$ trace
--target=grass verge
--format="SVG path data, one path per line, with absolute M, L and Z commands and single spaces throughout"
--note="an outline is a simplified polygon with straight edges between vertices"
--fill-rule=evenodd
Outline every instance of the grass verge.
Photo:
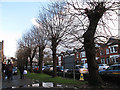
M 49 75 L 42 73 L 41 74 L 37 73 L 31 73 L 27 72 L 29 73 L 24 76 L 37 80 L 38 80 L 42 82 L 50 82 L 57 83 L 65 85 L 70 85 L 79 86 L 87 84 L 87 81 L 82 81 L 70 79 L 61 77 L 53 77 Z

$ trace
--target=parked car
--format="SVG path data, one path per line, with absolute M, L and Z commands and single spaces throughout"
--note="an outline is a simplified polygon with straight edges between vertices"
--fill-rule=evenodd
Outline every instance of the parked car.
M 85 63 L 82 65 L 83 67 L 88 69 L 88 63 Z
M 33 70 L 34 72 L 38 72 L 39 70 L 39 66 L 34 66 Z M 45 70 L 46 66 L 42 66 L 42 71 Z
M 120 64 L 117 64 L 109 66 L 106 70 L 102 70 L 98 72 L 101 74 L 120 74 Z
M 109 66 L 106 64 L 99 64 L 98 67 L 99 65 L 98 70 L 103 70 L 108 68 Z
M 64 71 L 66 74 L 69 70 L 70 69 L 64 69 Z
M 47 65 L 44 70 L 47 71 L 53 71 L 53 65 Z
M 34 72 L 37 72 L 39 70 L 39 66 L 34 66 L 33 69 Z
M 30 71 L 31 67 L 31 66 L 27 66 L 27 70 Z M 32 66 L 32 68 L 34 71 L 34 67 L 36 66 Z M 24 66 L 24 68 L 25 68 L 25 67 Z
M 82 65 L 76 65 L 75 68 L 75 72 L 78 73 L 88 73 L 88 69 L 83 67 Z M 66 72 L 73 72 L 73 69 L 70 69 Z
M 13 67 L 12 72 L 13 75 L 17 75 L 18 74 L 17 67 Z
M 42 71 L 44 71 L 46 67 L 47 66 L 42 66 Z
M 56 66 L 57 68 L 57 72 L 63 72 L 63 66 Z

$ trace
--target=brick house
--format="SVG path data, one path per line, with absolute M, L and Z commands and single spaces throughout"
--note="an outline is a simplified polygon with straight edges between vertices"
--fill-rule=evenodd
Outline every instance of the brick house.
M 120 63 L 120 58 L 119 60 L 120 56 L 119 58 L 120 54 L 120 50 L 119 52 L 120 48 L 120 46 L 118 42 L 119 40 L 118 39 L 110 38 L 107 43 L 103 44 L 97 44 L 96 47 L 96 61 L 99 63 L 109 64 Z M 81 49 L 76 49 L 72 54 L 74 53 L 75 57 L 76 64 L 88 63 L 87 62 L 86 54 L 84 48 Z M 63 51 L 61 55 L 59 55 L 58 59 L 58 63 L 60 61 L 61 64 L 58 65 L 62 65 L 63 56 L 64 58 L 65 56 L 65 54 L 63 54 Z
M 2 63 L 4 60 L 4 41 L 3 41 L 1 42 L 0 43 L 0 59 Z
M 111 64 L 116 63 L 120 63 L 119 56 L 119 49 L 120 47 L 119 46 L 118 39 L 110 38 L 106 44 L 101 44 L 97 52 L 98 52 L 97 54 L 98 58 L 99 56 L 98 61 L 101 63 Z

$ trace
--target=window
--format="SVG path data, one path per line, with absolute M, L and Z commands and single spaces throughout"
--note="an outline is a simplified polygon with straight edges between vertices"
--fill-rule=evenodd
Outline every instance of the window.
M 117 58 L 119 57 L 112 57 L 111 59 L 113 63 L 117 63 Z
M 100 52 L 100 55 L 104 55 L 104 51 L 102 49 Z
M 82 54 L 82 57 L 85 57 L 85 51 L 80 53 Z
M 108 70 L 114 70 L 114 68 L 115 67 L 111 66 L 106 69 Z
M 114 49 L 113 51 L 113 47 L 110 47 L 110 52 L 113 53 Z
M 118 49 L 117 51 L 117 47 L 114 47 L 115 53 L 117 53 Z
M 113 69 L 116 70 L 120 70 L 120 66 L 117 66 Z
M 105 59 L 103 57 L 101 60 L 102 65 L 103 64 L 105 64 Z
M 107 64 L 111 63 L 110 62 L 110 61 L 109 57 L 106 58 Z
M 99 64 L 99 66 L 105 66 L 103 64 Z
M 80 52 L 80 57 L 81 59 L 82 55 Z
M 116 63 L 118 63 L 119 62 L 119 58 L 117 56 L 116 58 Z
M 59 62 L 61 60 L 61 56 L 59 56 L 58 58 Z
M 76 55 L 77 58 L 79 58 L 78 52 Z
M 109 54 L 109 49 L 106 49 L 106 54 Z
M 117 47 L 110 47 L 110 52 L 113 53 L 117 53 L 118 49 L 117 51 Z

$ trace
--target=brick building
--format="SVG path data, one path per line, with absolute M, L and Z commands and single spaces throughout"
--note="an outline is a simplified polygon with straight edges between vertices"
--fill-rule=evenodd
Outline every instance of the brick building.
M 120 41 L 118 39 L 110 38 L 107 43 L 103 44 L 97 44 L 96 47 L 96 59 L 98 63 L 110 64 L 119 63 L 120 63 L 120 58 L 119 60 L 120 56 L 119 58 L 120 54 L 120 53 L 119 49 L 120 51 L 120 46 L 118 41 Z M 86 54 L 84 48 L 76 50 L 72 53 L 70 53 L 75 55 L 75 58 L 76 64 L 88 63 L 87 62 Z M 62 65 L 63 61 L 62 63 L 63 59 L 63 57 L 67 56 L 62 52 L 60 56 L 59 54 L 58 61 L 59 63 L 59 60 L 61 64 L 59 65 Z
M 4 44 L 4 41 L 0 42 L 0 59 L 3 63 L 4 57 L 4 51 L 3 53 L 4 49 L 4 46 L 3 48 Z
M 115 63 L 120 63 L 119 56 L 119 49 L 120 47 L 119 46 L 118 39 L 110 38 L 108 42 L 105 44 L 98 45 L 100 46 L 98 50 L 97 56 L 99 57 L 98 60 L 100 63 L 112 64 Z

